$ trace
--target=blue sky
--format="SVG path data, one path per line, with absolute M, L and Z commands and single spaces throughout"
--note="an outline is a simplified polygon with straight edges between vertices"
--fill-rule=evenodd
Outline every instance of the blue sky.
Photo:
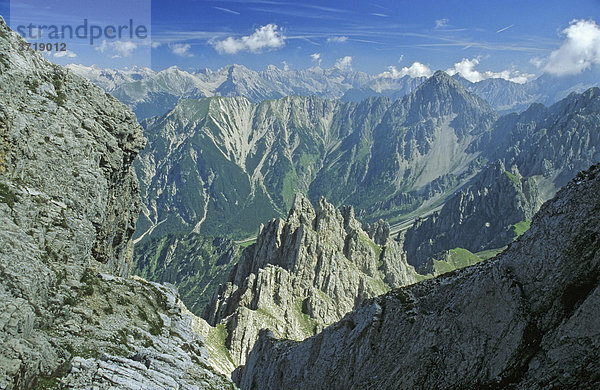
M 596 39 L 596 23 L 600 23 L 600 0 L 548 1 L 435 1 L 347 0 L 343 1 L 207 0 L 103 0 L 74 2 L 70 0 L 1 0 L 0 15 L 10 14 L 10 27 L 40 21 L 50 24 L 71 23 L 75 26 L 86 18 L 100 26 L 126 24 L 129 19 L 148 27 L 152 39 L 99 39 L 92 45 L 86 40 L 66 41 L 69 52 L 59 57 L 51 56 L 54 61 L 64 64 L 69 62 L 120 68 L 141 65 L 158 70 L 174 65 L 183 69 L 216 68 L 235 63 L 260 71 L 270 64 L 300 69 L 315 65 L 329 67 L 335 64 L 374 74 L 384 71 L 411 74 L 433 70 L 461 70 L 475 78 L 498 74 L 517 79 L 531 77 L 552 68 L 552 53 L 564 49 L 553 56 L 556 62 L 566 54 L 575 56 L 570 64 L 560 64 L 556 66 L 573 66 L 578 60 L 572 50 L 580 50 L 593 69 L 600 60 L 600 40 Z M 580 48 L 577 39 L 583 40 L 589 47 Z

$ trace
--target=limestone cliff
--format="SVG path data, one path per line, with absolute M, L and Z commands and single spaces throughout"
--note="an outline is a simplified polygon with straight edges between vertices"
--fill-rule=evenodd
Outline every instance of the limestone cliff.
M 492 388 L 541 389 L 560 388 L 595 389 L 600 386 L 600 335 L 597 327 L 600 304 L 600 167 L 595 166 L 579 175 L 536 213 L 529 230 L 498 257 L 465 269 L 391 292 L 367 302 L 316 336 L 302 342 L 278 340 L 268 331 L 263 331 L 244 368 L 241 383 L 243 389 L 285 388 L 290 389 L 318 389 L 409 388 L 413 389 Z
M 137 182 L 131 164 L 145 142 L 135 117 L 126 107 L 89 82 L 47 61 L 39 54 L 24 48 L 24 41 L 0 20 L 0 243 L 0 388 L 54 388 L 62 384 L 74 388 L 108 387 L 133 388 L 230 387 L 231 383 L 208 368 L 208 356 L 201 336 L 192 330 L 201 327 L 201 320 L 192 316 L 178 301 L 175 293 L 167 288 L 128 278 L 133 245 L 131 240 L 140 205 Z
M 256 243 L 248 248 L 230 275 L 228 283 L 221 286 L 215 295 L 204 316 L 212 326 L 224 326 L 227 331 L 226 344 L 235 365 L 243 365 L 261 329 L 268 328 L 281 337 L 301 340 L 316 334 L 328 325 L 340 319 L 362 301 L 381 294 L 394 287 L 410 284 L 416 282 L 416 273 L 408 264 L 398 244 L 389 237 L 389 226 L 379 225 L 371 227 L 372 237 L 367 234 L 355 218 L 352 207 L 343 207 L 337 210 L 323 199 L 314 208 L 304 196 L 298 194 L 286 220 L 274 219 L 262 228 Z

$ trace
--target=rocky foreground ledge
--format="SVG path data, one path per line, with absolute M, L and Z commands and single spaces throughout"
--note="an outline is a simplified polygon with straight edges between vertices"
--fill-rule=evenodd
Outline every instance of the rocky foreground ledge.
M 129 277 L 132 252 L 131 238 L 139 212 L 138 182 L 132 170 L 132 162 L 145 142 L 135 117 L 126 107 L 94 85 L 47 61 L 38 54 L 24 47 L 24 41 L 0 19 L 0 389 L 59 388 L 180 389 L 233 388 L 233 383 L 210 368 L 207 350 L 200 334 L 208 325 L 185 309 L 172 289 Z
M 557 193 L 555 198 L 545 204 L 533 219 L 530 230 L 504 252 L 492 260 L 374 298 L 319 334 L 302 342 L 275 339 L 269 331 L 263 331 L 247 360 L 240 383 L 242 389 L 444 389 L 453 388 L 600 389 L 600 165 L 584 172 Z

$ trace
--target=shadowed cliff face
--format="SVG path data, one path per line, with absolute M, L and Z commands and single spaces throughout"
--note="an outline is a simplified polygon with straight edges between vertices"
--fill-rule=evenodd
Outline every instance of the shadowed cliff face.
M 600 307 L 600 167 L 594 167 L 579 175 L 543 206 L 533 219 L 530 230 L 497 257 L 486 262 L 408 287 L 394 290 L 361 306 L 316 336 L 301 342 L 278 340 L 269 332 L 262 332 L 244 368 L 241 383 L 243 389 L 287 388 L 292 389 L 323 389 L 404 388 L 427 389 L 462 388 L 573 388 L 592 389 L 600 386 L 600 336 L 597 325 Z
M 108 387 L 137 388 L 144 382 L 148 387 L 169 388 L 183 386 L 230 387 L 231 383 L 208 370 L 208 359 L 202 338 L 194 330 L 202 329 L 202 322 L 188 313 L 178 300 L 176 292 L 162 286 L 128 278 L 132 254 L 132 236 L 140 205 L 137 180 L 132 169 L 133 160 L 144 145 L 144 138 L 134 115 L 123 105 L 92 84 L 49 62 L 29 49 L 23 49 L 23 40 L 0 19 L 0 388 L 56 388 L 61 384 L 76 388 Z
M 515 239 L 515 224 L 529 222 L 540 206 L 537 183 L 534 178 L 523 178 L 515 166 L 511 173 L 500 160 L 491 164 L 478 175 L 470 186 L 451 197 L 444 205 L 440 211 L 425 219 L 417 220 L 415 224 L 405 232 L 401 239 L 409 261 L 421 274 L 431 267 L 432 259 L 441 252 L 459 247 L 474 252 L 503 247 Z
M 542 202 L 549 199 L 578 172 L 600 161 L 600 132 L 597 127 L 600 122 L 600 89 L 592 88 L 581 94 L 573 94 L 548 108 L 536 103 L 521 114 L 506 115 L 498 120 L 484 138 L 489 137 L 486 155 L 495 161 L 486 167 L 464 188 L 448 199 L 440 211 L 425 219 L 418 220 L 404 235 L 403 243 L 409 262 L 422 272 L 440 252 L 459 247 L 475 252 L 504 247 L 529 224 L 531 217 L 539 208 Z

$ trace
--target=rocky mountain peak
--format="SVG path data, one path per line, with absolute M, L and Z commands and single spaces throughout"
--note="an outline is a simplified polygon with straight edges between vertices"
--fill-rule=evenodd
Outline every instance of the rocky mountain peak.
M 398 102 L 406 108 L 407 122 L 414 123 L 430 118 L 449 117 L 457 117 L 454 121 L 454 127 L 458 130 L 460 135 L 471 130 L 476 126 L 481 127 L 487 122 L 488 126 L 497 116 L 491 106 L 484 100 L 468 91 L 457 81 L 442 71 L 438 71 L 412 92 Z
M 435 91 L 440 95 L 454 96 L 467 95 L 468 91 L 464 88 L 462 84 L 446 73 L 444 71 L 438 70 L 430 77 L 423 82 L 415 91 L 423 94 L 429 92 Z
M 400 247 L 391 239 L 377 245 L 361 227 L 360 223 L 355 219 L 353 207 L 344 207 L 337 209 L 322 197 L 315 208 L 304 195 L 297 194 L 286 220 L 274 219 L 262 228 L 255 244 L 247 248 L 231 274 L 228 283 L 220 287 L 206 311 L 204 316 L 213 326 L 224 325 L 228 331 L 227 345 L 235 366 L 242 365 L 261 328 L 268 328 L 277 334 L 297 340 L 311 336 L 342 316 L 364 299 L 378 295 L 392 287 L 416 282 L 415 270 L 408 266 Z
M 289 224 L 298 225 L 303 224 L 311 227 L 316 216 L 315 211 L 309 199 L 305 195 L 301 193 L 297 193 L 294 199 L 293 205 L 289 212 L 287 220 Z
M 387 242 L 390 237 L 390 227 L 389 223 L 381 219 L 373 223 L 366 225 L 365 230 L 369 236 L 372 238 L 375 243 L 379 245 L 383 245 Z

